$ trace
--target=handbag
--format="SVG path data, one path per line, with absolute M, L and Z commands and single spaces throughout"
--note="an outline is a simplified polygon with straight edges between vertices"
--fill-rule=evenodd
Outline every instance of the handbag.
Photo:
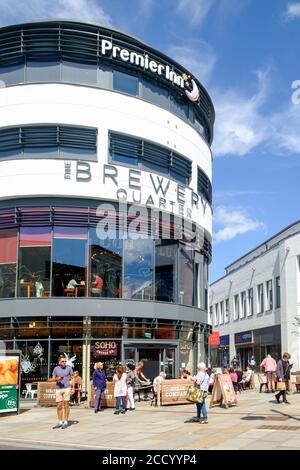
M 276 385 L 276 389 L 279 391 L 285 391 L 286 389 L 286 383 L 281 381 L 278 381 Z
M 192 386 L 190 386 L 187 392 L 186 399 L 187 400 L 194 403 L 198 403 L 202 404 L 207 395 L 205 391 L 199 389 L 199 388 Z

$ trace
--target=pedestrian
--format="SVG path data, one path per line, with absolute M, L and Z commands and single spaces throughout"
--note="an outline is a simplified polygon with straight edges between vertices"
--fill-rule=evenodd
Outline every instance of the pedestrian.
M 200 388 L 200 390 L 203 390 L 207 395 L 208 393 L 209 376 L 206 371 L 206 367 L 205 363 L 201 362 L 200 362 L 197 367 L 198 371 L 196 375 L 193 379 L 195 383 L 195 387 Z M 208 422 L 207 409 L 206 410 L 205 396 L 202 403 L 196 403 L 197 415 L 197 417 L 193 420 L 203 424 L 207 424 Z M 201 413 L 203 418 L 202 420 L 201 418 Z
M 80 376 L 78 371 L 74 371 L 73 378 L 73 383 L 74 391 L 73 398 L 73 402 L 77 404 L 78 405 L 80 405 L 82 389 L 82 379 Z
M 249 366 L 252 370 L 253 371 L 255 372 L 256 368 L 256 362 L 254 356 L 252 355 L 250 360 L 248 364 Z
M 140 387 L 144 389 L 144 400 L 147 400 L 148 398 L 147 390 L 151 387 L 151 381 L 143 374 L 142 370 L 144 366 L 144 365 L 143 361 L 141 361 L 137 363 L 134 370 L 134 373 L 137 379 L 137 382 Z
M 292 367 L 292 363 L 291 365 L 289 361 L 291 357 L 291 355 L 287 352 L 286 351 L 283 355 L 282 359 L 279 360 L 277 364 L 277 371 L 276 369 L 277 378 L 278 382 L 277 383 L 278 389 L 279 387 L 279 382 L 280 384 L 280 388 L 279 392 L 275 395 L 277 402 L 280 403 L 280 396 L 284 397 L 283 398 L 283 403 L 287 404 L 291 403 L 287 401 L 286 394 L 287 386 L 290 379 L 290 371 Z
M 136 380 L 136 377 L 134 373 L 135 366 L 130 363 L 126 365 L 129 370 L 127 373 L 127 384 L 128 404 L 128 409 L 132 411 L 135 410 L 134 393 L 135 384 Z
M 275 391 L 276 372 L 277 366 L 276 359 L 272 358 L 271 354 L 267 354 L 267 355 L 261 363 L 260 365 L 264 370 L 267 376 L 267 392 L 270 393 L 270 392 L 274 393 Z
M 103 369 L 103 363 L 101 362 L 97 362 L 94 366 L 93 378 L 92 379 L 94 388 L 96 392 L 94 406 L 94 411 L 95 413 L 103 411 L 101 407 L 104 394 L 106 387 L 106 375 L 104 370 Z
M 120 413 L 125 414 L 126 412 L 126 406 L 127 384 L 127 376 L 122 365 L 118 365 L 116 368 L 116 372 L 113 377 L 114 387 L 114 396 L 116 399 L 116 408 L 114 414 L 118 415 Z M 119 406 L 122 405 L 121 407 Z
M 234 371 L 235 370 L 239 367 L 239 364 L 240 366 L 239 361 L 236 355 L 235 355 L 232 360 L 231 363 L 231 365 Z
M 65 356 L 61 355 L 59 358 L 59 364 L 54 368 L 53 372 L 52 377 L 50 381 L 56 382 L 56 400 L 57 408 L 58 424 L 52 428 L 55 429 L 61 428 L 64 429 L 68 427 L 68 422 L 70 411 L 69 400 L 70 402 L 70 395 L 74 393 L 73 386 L 70 382 L 71 382 L 73 374 L 72 368 L 67 365 L 67 361 Z

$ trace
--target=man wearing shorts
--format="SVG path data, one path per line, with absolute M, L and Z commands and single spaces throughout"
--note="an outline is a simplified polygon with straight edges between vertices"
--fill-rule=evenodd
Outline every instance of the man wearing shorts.
M 59 365 L 54 368 L 51 381 L 56 381 L 56 400 L 57 408 L 58 424 L 52 429 L 56 429 L 60 428 L 64 429 L 68 427 L 68 421 L 70 410 L 69 403 L 71 395 L 73 391 L 73 386 L 70 385 L 70 381 L 73 374 L 71 366 L 66 365 L 66 360 L 65 356 L 59 356 Z M 64 414 L 64 421 L 63 418 L 63 412 Z

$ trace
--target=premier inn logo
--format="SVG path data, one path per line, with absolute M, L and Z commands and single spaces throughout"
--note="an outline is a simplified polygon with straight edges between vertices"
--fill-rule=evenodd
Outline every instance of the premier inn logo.
M 185 92 L 188 98 L 193 102 L 197 102 L 199 99 L 199 90 L 197 85 L 193 79 L 191 79 L 190 75 L 184 74 L 183 73 L 183 78 L 185 85 L 186 89 Z
M 151 58 L 147 53 L 143 54 L 133 51 L 131 51 L 126 48 L 120 46 L 114 45 L 112 40 L 108 39 L 102 39 L 100 43 L 100 51 L 101 55 L 110 57 L 141 68 L 141 69 L 149 71 L 162 77 L 185 90 L 186 95 L 191 101 L 196 102 L 199 98 L 199 90 L 196 83 L 189 75 L 185 74 L 181 75 L 175 72 L 170 65 L 162 64 Z

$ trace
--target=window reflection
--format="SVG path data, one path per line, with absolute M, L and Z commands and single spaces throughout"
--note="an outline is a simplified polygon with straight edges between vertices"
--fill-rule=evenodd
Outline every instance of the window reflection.
M 182 245 L 180 245 L 179 252 L 179 304 L 192 305 L 193 301 L 193 257 L 194 253 L 192 249 L 187 249 Z
M 122 240 L 116 239 L 110 239 L 100 240 L 97 236 L 96 229 L 90 229 L 90 296 L 110 297 L 115 298 L 121 297 L 122 271 L 122 265 L 123 247 Z
M 131 75 L 127 74 L 114 70 L 113 73 L 113 89 L 116 90 L 132 95 L 136 96 L 138 93 L 138 78 Z
M 16 264 L 17 254 L 17 230 L 4 230 L 0 232 L 0 298 L 8 298 L 15 297 Z
M 147 240 L 140 239 L 136 240 L 124 240 L 124 298 L 134 299 L 149 300 L 153 299 L 153 240 Z
M 86 259 L 87 237 L 87 229 L 83 228 L 69 227 L 54 227 L 53 250 L 53 274 L 52 287 L 54 296 L 58 296 L 77 297 L 86 295 L 86 285 L 87 279 L 86 274 L 87 266 Z
M 167 240 L 156 241 L 155 252 L 155 299 L 159 301 L 172 302 L 176 302 L 176 291 L 177 269 L 177 254 L 178 244 Z
M 46 227 L 25 227 L 20 229 L 20 238 L 18 280 L 18 295 L 21 297 L 41 297 L 50 295 L 50 277 L 51 243 L 51 229 Z

